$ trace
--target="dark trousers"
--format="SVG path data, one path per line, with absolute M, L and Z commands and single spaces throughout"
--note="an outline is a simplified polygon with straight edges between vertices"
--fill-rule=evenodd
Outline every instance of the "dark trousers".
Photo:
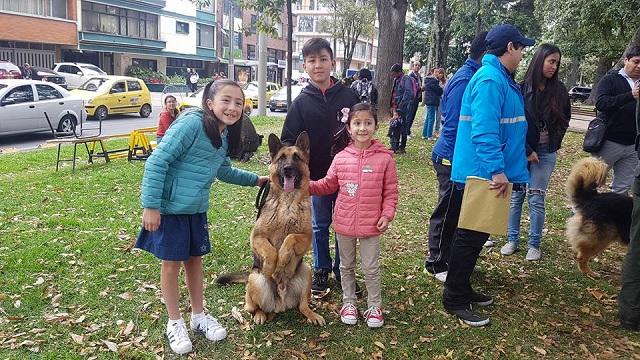
M 409 132 L 409 128 L 407 127 L 408 123 L 408 118 L 409 114 L 403 114 L 399 115 L 402 117 L 401 125 L 389 129 L 388 135 L 390 140 L 391 149 L 395 151 L 401 149 L 405 150 L 407 140 L 407 136 Z
M 428 247 L 429 253 L 425 261 L 425 267 L 431 274 L 447 271 L 452 242 L 454 238 L 459 217 L 462 200 L 460 191 L 454 191 L 454 186 L 450 179 L 451 171 L 451 166 L 444 165 L 438 162 L 434 162 L 433 165 L 437 176 L 439 187 L 439 197 L 438 202 L 429 220 L 428 241 Z
M 475 231 L 458 228 L 453 242 L 449 261 L 448 272 L 444 288 L 442 302 L 446 310 L 457 310 L 469 308 L 473 291 L 471 286 L 470 279 L 480 253 L 484 244 L 489 239 L 489 234 Z M 461 200 L 464 189 L 458 184 L 453 183 L 453 191 L 458 193 Z
M 636 176 L 632 187 L 633 203 L 632 222 L 630 232 L 630 242 L 625 260 L 623 265 L 622 278 L 622 287 L 618 297 L 619 311 L 619 315 L 621 323 L 630 325 L 636 327 L 640 325 L 640 178 Z
M 410 111 L 407 118 L 408 122 L 408 124 L 406 127 L 406 131 L 407 135 L 411 135 L 411 128 L 415 119 L 415 118 L 419 104 L 420 103 L 416 102 L 410 105 Z

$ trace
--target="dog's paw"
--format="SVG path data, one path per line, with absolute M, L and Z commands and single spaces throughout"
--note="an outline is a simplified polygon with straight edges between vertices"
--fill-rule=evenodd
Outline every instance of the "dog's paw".
M 325 319 L 320 315 L 314 312 L 308 317 L 307 318 L 307 322 L 315 325 L 324 326 L 326 323 Z
M 259 311 L 257 312 L 256 312 L 253 318 L 254 323 L 258 325 L 260 325 L 264 324 L 267 320 L 267 316 L 264 312 L 260 311 Z

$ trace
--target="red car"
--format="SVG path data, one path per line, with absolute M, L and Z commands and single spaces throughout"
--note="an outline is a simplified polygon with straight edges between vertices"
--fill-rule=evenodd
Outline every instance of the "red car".
M 12 63 L 8 61 L 0 60 L 0 79 L 18 79 L 22 78 L 22 75 L 20 70 L 17 66 Z

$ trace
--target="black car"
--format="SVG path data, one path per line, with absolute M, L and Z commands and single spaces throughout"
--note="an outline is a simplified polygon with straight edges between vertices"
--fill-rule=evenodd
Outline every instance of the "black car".
M 31 79 L 36 80 L 40 80 L 49 82 L 54 83 L 66 89 L 67 89 L 67 85 L 66 80 L 63 76 L 56 72 L 50 69 L 39 67 L 31 66 Z
M 576 102 L 576 101 L 583 102 L 588 98 L 589 98 L 591 92 L 591 88 L 578 86 L 575 86 L 570 89 L 568 93 L 571 101 Z

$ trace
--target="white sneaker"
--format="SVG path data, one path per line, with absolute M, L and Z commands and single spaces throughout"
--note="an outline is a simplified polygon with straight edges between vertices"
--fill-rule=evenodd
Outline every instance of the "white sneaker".
M 541 257 L 541 251 L 538 249 L 531 247 L 530 247 L 526 255 L 526 260 L 532 261 L 536 261 L 540 259 Z
M 351 325 L 355 325 L 357 322 L 358 315 L 358 311 L 357 309 L 354 305 L 350 303 L 346 303 L 341 309 L 340 313 L 341 321 L 345 324 Z
M 205 335 L 208 340 L 213 341 L 219 341 L 225 339 L 227 335 L 227 330 L 219 324 L 217 320 L 210 315 L 195 316 L 192 315 L 190 326 L 193 331 L 201 333 Z
M 380 307 L 372 306 L 365 311 L 363 315 L 369 328 L 377 328 L 383 326 L 384 322 L 384 318 L 383 311 Z
M 513 254 L 517 249 L 517 244 L 514 242 L 509 241 L 500 249 L 500 253 L 503 255 L 508 256 Z
M 443 283 L 447 281 L 446 280 L 448 272 L 446 271 L 443 272 L 435 273 L 434 276 L 437 280 Z
M 192 344 L 189 338 L 186 327 L 183 320 L 181 319 L 177 322 L 175 322 L 171 325 L 167 325 L 166 335 L 169 341 L 170 346 L 172 350 L 177 354 L 181 355 L 186 354 L 192 351 Z
M 492 240 L 490 239 L 486 241 L 483 246 L 486 247 L 493 247 L 495 244 L 496 243 Z

